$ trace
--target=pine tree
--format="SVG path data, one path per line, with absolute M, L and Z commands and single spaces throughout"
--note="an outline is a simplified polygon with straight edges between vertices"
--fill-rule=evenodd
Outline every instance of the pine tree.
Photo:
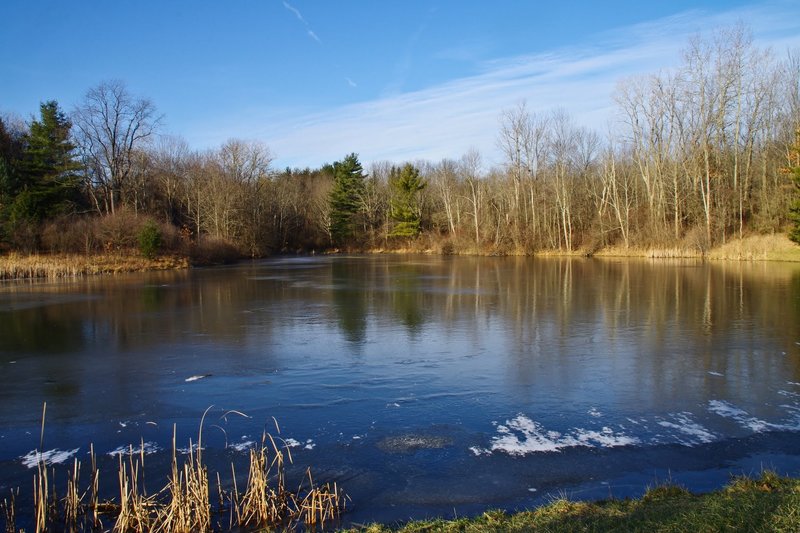
M 334 184 L 329 198 L 331 209 L 330 217 L 331 235 L 335 243 L 342 244 L 356 235 L 356 228 L 358 217 L 362 207 L 366 176 L 356 154 L 352 153 L 341 161 L 333 163 Z
M 419 235 L 421 228 L 421 214 L 419 194 L 427 185 L 420 176 L 417 168 L 410 164 L 406 164 L 402 169 L 395 167 L 391 168 L 389 180 L 393 196 L 390 204 L 391 216 L 395 223 L 390 235 L 396 237 L 415 237 Z
M 16 219 L 37 222 L 63 213 L 76 198 L 78 187 L 78 181 L 76 172 L 79 167 L 74 155 L 75 146 L 70 141 L 71 124 L 54 100 L 40 105 L 40 119 L 32 121 L 28 133 L 24 138 L 26 146 L 21 166 L 19 179 L 13 192 L 14 198 L 10 211 L 12 221 Z

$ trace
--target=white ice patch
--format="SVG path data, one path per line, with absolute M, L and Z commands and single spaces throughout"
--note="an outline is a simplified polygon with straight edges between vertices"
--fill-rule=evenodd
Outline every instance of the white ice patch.
M 701 425 L 690 418 L 691 413 L 679 413 L 670 415 L 675 422 L 664 421 L 666 420 L 659 421 L 659 425 L 663 427 L 675 429 L 684 434 L 693 438 L 693 441 L 688 442 L 681 440 L 681 443 L 691 446 L 696 443 L 708 443 L 716 440 L 716 436 Z
M 596 418 L 604 416 L 603 415 L 603 414 L 594 407 L 592 407 L 586 412 L 591 416 Z
M 708 374 L 713 376 L 720 377 L 724 377 L 724 374 L 714 371 L 709 371 Z
M 198 451 L 198 446 L 196 443 L 192 443 L 191 448 L 190 447 L 178 448 L 176 450 L 177 452 L 183 455 L 188 455 L 189 453 L 193 453 Z M 202 448 L 202 450 L 205 450 L 205 448 Z
M 242 452 L 246 451 L 255 446 L 255 442 L 251 440 L 247 440 L 244 438 L 241 442 L 230 444 L 229 447 L 230 448 L 237 452 Z
M 33 450 L 20 458 L 22 464 L 28 468 L 36 468 L 42 461 L 47 465 L 63 463 L 72 457 L 78 452 L 79 448 L 76 448 L 71 450 L 63 450 L 55 449 L 47 451 L 41 453 L 37 450 Z
M 185 382 L 192 382 L 200 380 L 210 376 L 210 374 L 206 374 L 204 375 L 194 375 L 189 377 L 185 379 Z
M 737 422 L 745 428 L 757 433 L 773 428 L 777 428 L 778 426 L 751 416 L 747 412 L 736 407 L 727 402 L 720 400 L 710 400 L 708 410 L 722 417 L 731 419 Z
M 785 382 L 789 385 L 796 386 L 800 386 L 800 382 L 796 382 L 789 381 Z
M 308 439 L 303 447 L 304 449 L 308 450 L 312 450 L 315 448 L 316 444 L 310 439 Z
M 592 442 L 601 447 L 614 447 L 634 445 L 640 442 L 638 438 L 627 436 L 620 433 L 615 433 L 610 427 L 604 427 L 599 431 L 580 429 L 575 430 L 578 441 L 585 446 L 592 446 Z
M 555 452 L 565 448 L 582 446 L 587 447 L 611 447 L 633 445 L 640 441 L 636 438 L 617 433 L 608 427 L 604 427 L 599 431 L 583 429 L 573 429 L 570 434 L 562 434 L 556 431 L 546 431 L 542 425 L 521 414 L 516 417 L 501 424 L 496 424 L 498 435 L 492 438 L 491 446 L 487 449 L 470 448 L 476 455 L 489 454 L 496 451 L 504 452 L 510 455 L 519 456 L 540 452 Z
M 800 398 L 800 393 L 790 391 L 780 390 L 779 389 L 778 394 L 779 394 L 786 397 L 793 398 Z
M 143 452 L 147 455 L 153 454 L 159 451 L 160 447 L 154 442 L 145 442 L 135 446 L 130 445 L 126 446 L 121 446 L 107 453 L 107 455 L 114 457 L 114 456 L 129 455 L 137 455 Z
M 292 438 L 288 438 L 284 440 L 285 445 L 290 448 L 292 448 L 301 446 L 300 442 Z

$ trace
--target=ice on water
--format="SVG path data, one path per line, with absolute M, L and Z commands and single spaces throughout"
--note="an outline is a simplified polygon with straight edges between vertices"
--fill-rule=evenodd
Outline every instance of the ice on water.
M 545 429 L 541 424 L 522 414 L 520 414 L 502 424 L 497 425 L 497 435 L 492 438 L 491 444 L 488 449 L 481 449 L 477 447 L 470 448 L 474 454 L 489 454 L 496 451 L 516 456 L 545 452 L 553 452 L 572 447 L 611 447 L 635 445 L 640 442 L 638 438 L 629 436 L 605 426 L 598 430 L 575 428 L 566 433 Z
M 39 452 L 38 450 L 33 450 L 20 458 L 22 464 L 28 468 L 35 468 L 42 462 L 47 465 L 64 463 L 72 457 L 78 452 L 79 448 L 76 448 L 71 450 L 66 450 L 54 449 L 43 452 Z

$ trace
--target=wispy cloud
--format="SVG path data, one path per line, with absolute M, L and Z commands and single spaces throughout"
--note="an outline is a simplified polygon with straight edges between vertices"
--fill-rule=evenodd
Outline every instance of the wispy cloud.
M 800 46 L 800 8 L 790 7 L 791 17 L 785 11 L 778 13 L 765 4 L 737 9 L 715 15 L 693 11 L 652 22 L 623 28 L 596 36 L 591 46 L 558 50 L 548 53 L 500 59 L 485 64 L 481 73 L 418 91 L 396 94 L 328 110 L 280 119 L 274 111 L 267 109 L 251 113 L 251 123 L 237 123 L 231 134 L 263 139 L 278 157 L 277 166 L 313 166 L 336 160 L 353 151 L 359 153 L 363 163 L 386 159 L 398 162 L 405 160 L 456 158 L 473 146 L 482 151 L 488 164 L 500 163 L 496 142 L 500 112 L 524 100 L 532 111 L 542 111 L 563 106 L 580 124 L 604 131 L 614 119 L 616 110 L 612 97 L 617 83 L 628 76 L 653 72 L 676 65 L 680 60 L 680 52 L 692 34 L 745 20 L 752 29 L 758 46 L 773 46 L 780 54 L 788 46 Z
M 300 22 L 305 26 L 308 36 L 317 42 L 321 44 L 322 42 L 318 36 L 311 28 L 309 24 L 300 11 L 295 7 L 289 3 L 284 0 L 283 3 L 284 8 L 293 13 Z
M 356 82 L 354 82 L 351 78 L 347 77 L 345 77 L 345 81 L 347 82 L 350 87 L 355 88 L 358 86 Z
M 288 10 L 294 14 L 298 19 L 298 20 L 307 25 L 307 23 L 302 15 L 299 10 L 287 2 L 283 0 L 283 6 Z

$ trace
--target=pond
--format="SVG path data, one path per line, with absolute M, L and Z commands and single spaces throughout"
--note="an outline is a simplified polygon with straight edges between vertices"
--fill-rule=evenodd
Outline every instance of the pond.
M 588 499 L 639 495 L 650 485 L 670 479 L 696 491 L 710 490 L 727 482 L 731 474 L 757 474 L 763 467 L 800 476 L 800 265 L 565 258 L 492 258 L 409 256 L 283 257 L 221 268 L 89 278 L 55 283 L 21 282 L 0 284 L 0 496 L 32 484 L 31 452 L 39 448 L 43 406 L 46 410 L 43 450 L 66 470 L 73 456 L 87 463 L 90 443 L 104 462 L 108 493 L 115 495 L 116 452 L 145 444 L 148 477 L 160 488 L 166 483 L 174 427 L 179 445 L 195 438 L 205 409 L 203 440 L 211 471 L 230 477 L 230 462 L 242 461 L 265 431 L 280 436 L 291 450 L 298 476 L 310 465 L 318 481 L 336 481 L 351 497 L 346 523 L 475 514 L 489 508 L 518 509 L 545 503 L 556 494 Z

